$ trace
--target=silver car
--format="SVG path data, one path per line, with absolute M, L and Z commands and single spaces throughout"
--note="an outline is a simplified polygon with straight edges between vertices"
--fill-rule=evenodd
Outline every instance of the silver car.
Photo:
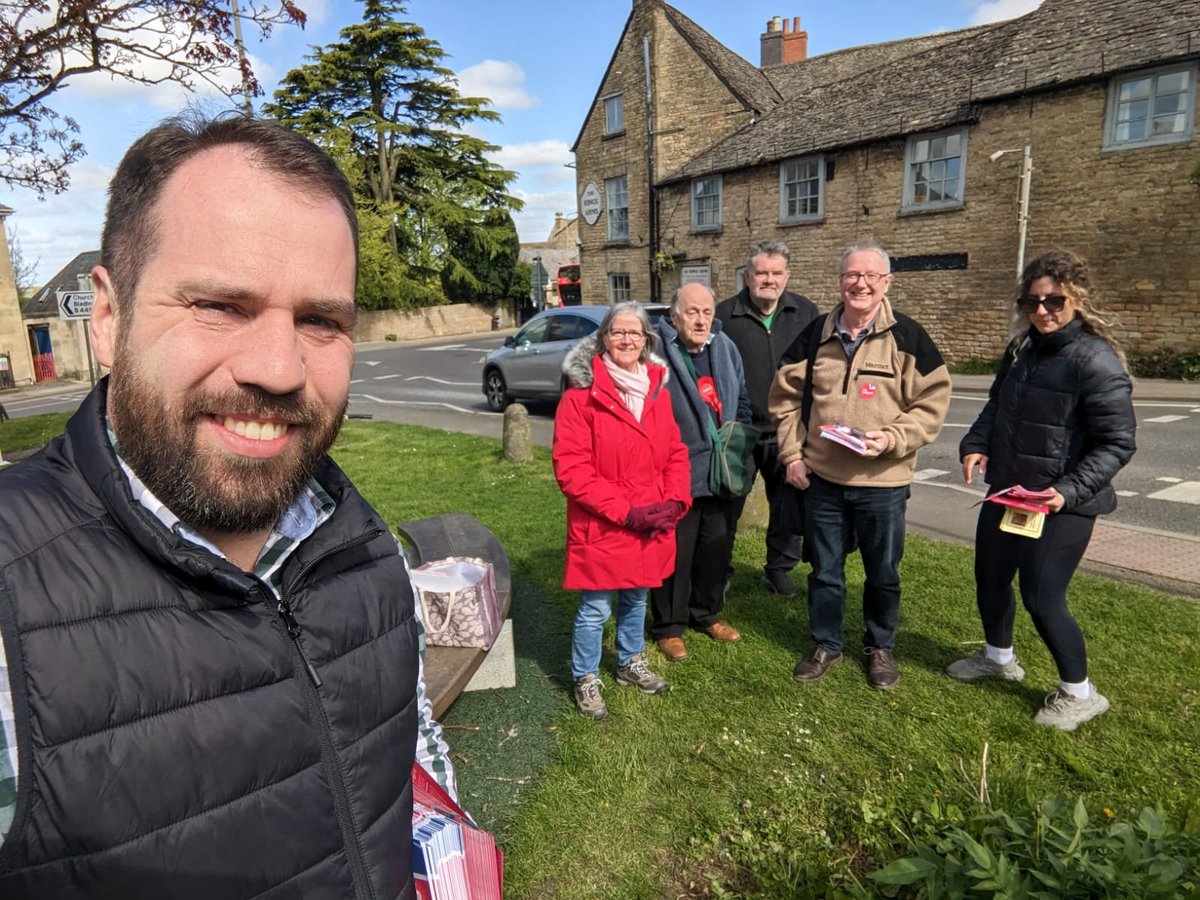
M 506 337 L 503 346 L 489 353 L 484 362 L 482 374 L 482 390 L 490 410 L 501 412 L 515 399 L 556 400 L 566 387 L 561 367 L 566 354 L 581 340 L 595 332 L 609 309 L 605 306 L 572 306 L 548 309 L 531 318 L 516 334 Z M 669 308 L 662 304 L 646 304 L 646 310 L 653 322 Z

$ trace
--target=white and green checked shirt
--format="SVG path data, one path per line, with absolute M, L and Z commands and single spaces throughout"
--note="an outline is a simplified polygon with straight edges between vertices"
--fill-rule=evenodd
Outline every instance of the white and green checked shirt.
M 271 588 L 278 600 L 281 590 L 282 566 L 294 549 L 332 515 L 336 504 L 315 480 L 311 480 L 306 490 L 284 513 L 266 541 L 253 573 Z M 432 705 L 425 692 L 423 660 L 426 643 L 419 602 L 415 606 L 420 654 L 417 685 L 418 725 L 416 760 L 457 800 L 457 792 L 453 767 L 440 725 L 433 717 Z M 17 800 L 18 752 L 15 730 L 14 708 L 3 640 L 0 640 L 0 787 L 0 843 L 11 825 Z M 219 549 L 185 525 L 153 495 L 122 460 L 121 465 L 128 479 L 134 498 L 157 517 L 167 529 L 225 559 Z

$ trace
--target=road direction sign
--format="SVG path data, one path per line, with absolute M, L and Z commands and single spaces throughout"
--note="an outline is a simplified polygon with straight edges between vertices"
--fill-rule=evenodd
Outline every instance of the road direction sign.
M 77 291 L 75 292 L 63 292 L 58 295 L 58 306 L 60 318 L 69 319 L 85 319 L 90 318 L 95 293 L 91 291 Z

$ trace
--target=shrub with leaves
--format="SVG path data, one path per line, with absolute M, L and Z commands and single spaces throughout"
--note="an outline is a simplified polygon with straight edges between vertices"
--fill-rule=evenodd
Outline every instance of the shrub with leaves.
M 1105 810 L 1102 818 L 1090 817 L 1081 798 L 1072 803 L 1057 795 L 1041 802 L 1030 815 L 1018 816 L 982 805 L 962 819 L 956 808 L 943 808 L 935 801 L 915 817 L 909 842 L 912 855 L 893 861 L 868 877 L 888 896 L 931 898 L 979 897 L 1042 898 L 1050 899 L 1107 897 L 1148 898 L 1195 897 L 1200 891 L 1200 831 L 1172 827 L 1160 808 L 1146 808 L 1131 822 Z

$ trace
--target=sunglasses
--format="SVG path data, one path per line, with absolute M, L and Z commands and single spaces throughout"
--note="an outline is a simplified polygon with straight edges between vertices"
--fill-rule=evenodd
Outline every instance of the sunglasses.
M 1035 313 L 1040 305 L 1045 307 L 1046 311 L 1050 313 L 1060 312 L 1064 307 L 1067 298 L 1061 294 L 1052 294 L 1041 298 L 1030 296 L 1021 297 L 1018 301 L 1018 307 L 1022 313 L 1030 314 Z

